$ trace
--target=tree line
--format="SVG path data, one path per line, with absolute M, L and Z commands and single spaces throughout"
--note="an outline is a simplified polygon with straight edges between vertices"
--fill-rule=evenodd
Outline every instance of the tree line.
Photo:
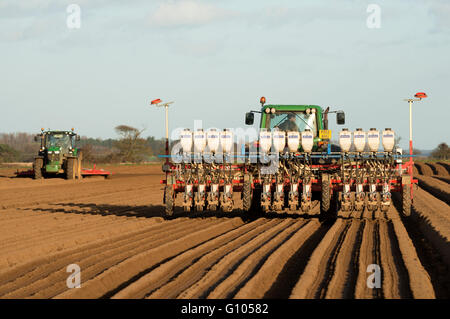
M 80 141 L 76 142 L 76 146 L 82 150 L 84 161 L 92 163 L 124 163 L 122 162 L 135 163 L 146 162 L 159 160 L 157 156 L 164 153 L 165 147 L 165 139 L 157 139 L 153 136 L 143 137 L 144 130 L 125 125 L 120 125 L 114 128 L 118 138 L 111 138 L 105 139 L 82 136 Z M 40 146 L 40 142 L 35 142 L 34 139 L 35 134 L 25 133 L 21 132 L 19 133 L 0 133 L 0 162 L 32 162 L 38 153 Z
M 140 130 L 134 127 L 125 125 L 120 125 L 115 127 L 117 138 L 100 139 L 100 138 L 81 137 L 81 140 L 77 142 L 77 147 L 83 151 L 83 155 L 84 161 L 92 163 L 124 163 L 122 162 L 135 163 L 146 162 L 159 160 L 157 156 L 165 153 L 165 139 L 157 139 L 153 136 L 143 137 L 144 130 Z M 39 151 L 40 143 L 34 141 L 35 134 L 25 133 L 0 133 L 0 162 L 32 162 Z M 446 160 L 450 160 L 450 150 L 447 143 L 440 143 L 432 152 L 430 157 L 435 159 Z M 421 152 L 415 149 L 414 154 L 420 154 Z M 400 143 L 400 138 L 397 138 L 396 144 Z

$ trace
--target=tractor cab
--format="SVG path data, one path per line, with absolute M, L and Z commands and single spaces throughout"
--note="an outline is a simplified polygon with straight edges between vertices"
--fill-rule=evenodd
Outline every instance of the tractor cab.
M 322 123 L 321 109 L 319 106 L 299 105 L 268 105 L 263 107 L 260 128 L 267 128 L 268 130 L 272 130 L 276 129 L 288 132 L 291 131 L 296 131 L 301 132 L 308 128 L 317 137 L 320 129 L 322 129 L 321 123 Z
M 41 140 L 41 147 L 40 149 L 42 153 L 50 153 L 59 152 L 56 154 L 67 155 L 76 155 L 77 150 L 75 147 L 75 141 L 79 141 L 79 136 L 72 131 L 43 131 L 35 137 L 35 141 Z
M 75 146 L 75 140 L 76 134 L 72 132 L 49 132 L 44 135 L 44 144 L 46 149 L 50 151 L 59 151 L 65 154 L 69 154 L 74 150 Z
M 329 112 L 329 107 L 324 111 L 320 106 L 316 105 L 264 105 L 266 100 L 263 96 L 260 101 L 262 106 L 261 111 L 253 111 L 246 113 L 245 121 L 246 125 L 253 125 L 254 121 L 254 113 L 261 113 L 260 129 L 266 129 L 270 131 L 277 130 L 288 132 L 296 131 L 301 132 L 308 130 L 313 134 L 314 148 L 317 152 L 325 150 L 328 143 L 331 138 L 331 131 L 328 130 L 328 113 L 337 113 L 337 125 L 345 124 L 345 114 L 341 111 Z

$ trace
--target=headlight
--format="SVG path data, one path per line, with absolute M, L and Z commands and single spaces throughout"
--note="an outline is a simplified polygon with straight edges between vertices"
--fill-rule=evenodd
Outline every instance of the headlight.
M 61 153 L 58 151 L 53 152 L 56 154 L 57 154 Z

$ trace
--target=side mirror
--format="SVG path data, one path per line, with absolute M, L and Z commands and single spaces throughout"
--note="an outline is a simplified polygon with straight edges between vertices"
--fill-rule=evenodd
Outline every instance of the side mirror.
M 254 123 L 254 113 L 250 112 L 248 112 L 247 114 L 246 112 L 245 120 L 245 124 L 248 125 L 253 125 Z
M 34 142 L 38 142 L 38 136 L 34 136 Z
M 337 112 L 337 124 L 339 125 L 341 125 L 345 124 L 345 113 L 341 111 Z
M 75 140 L 78 141 L 80 141 L 80 136 L 78 135 L 77 134 Z

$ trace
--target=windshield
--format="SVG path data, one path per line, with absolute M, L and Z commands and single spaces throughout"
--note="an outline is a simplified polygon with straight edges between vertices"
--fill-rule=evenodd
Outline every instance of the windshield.
M 73 145 L 72 144 L 71 136 L 64 134 L 50 134 L 46 136 L 46 146 L 47 148 L 54 147 L 61 147 L 62 150 L 66 150 Z
M 310 129 L 313 133 L 314 136 L 316 136 L 317 129 L 316 122 L 316 113 L 312 113 L 308 114 L 305 112 L 277 112 L 273 114 L 268 115 L 268 120 L 266 127 L 271 129 L 277 128 L 284 131 L 303 131 L 306 129 Z

